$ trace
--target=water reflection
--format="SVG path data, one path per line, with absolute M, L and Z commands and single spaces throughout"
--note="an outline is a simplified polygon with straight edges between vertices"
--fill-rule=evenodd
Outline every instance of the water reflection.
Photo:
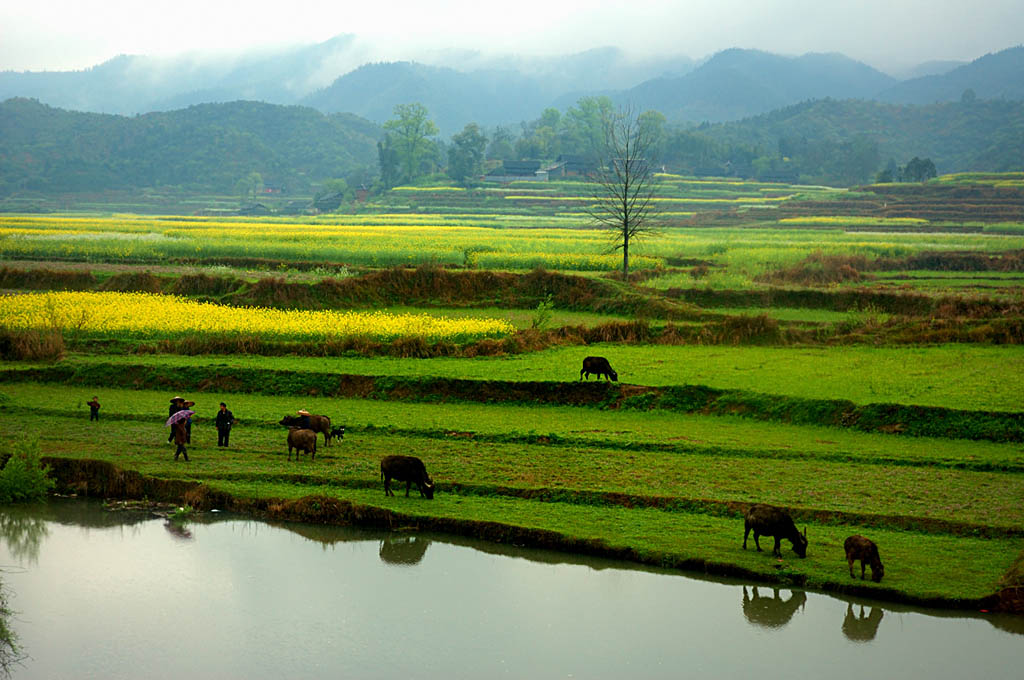
M 743 598 L 742 605 L 743 613 L 748 622 L 755 625 L 773 629 L 781 628 L 787 625 L 799 609 L 803 609 L 807 599 L 806 592 L 790 590 L 790 596 L 786 599 L 780 598 L 780 589 L 772 587 L 773 596 L 760 596 L 758 586 L 752 586 L 752 596 L 748 594 L 747 586 L 743 586 Z
M 854 603 L 848 603 L 845 617 L 842 626 L 842 631 L 846 638 L 855 642 L 865 642 L 874 640 L 877 634 L 879 626 L 885 613 L 881 607 L 870 606 L 870 613 L 865 616 L 865 608 L 863 604 L 859 605 L 859 615 L 854 613 Z
M 379 549 L 379 556 L 382 561 L 388 564 L 400 566 L 408 566 L 415 565 L 421 562 L 430 544 L 430 540 L 416 535 L 407 535 L 399 536 L 389 535 L 381 539 Z
M 38 563 L 40 546 L 42 542 L 49 534 L 46 521 L 42 518 L 25 515 L 19 515 L 0 513 L 0 536 L 7 546 L 11 554 L 20 561 L 34 565 Z
M 188 528 L 186 523 L 169 519 L 164 522 L 164 528 L 174 539 L 187 541 L 194 540 L 194 537 L 192 533 Z

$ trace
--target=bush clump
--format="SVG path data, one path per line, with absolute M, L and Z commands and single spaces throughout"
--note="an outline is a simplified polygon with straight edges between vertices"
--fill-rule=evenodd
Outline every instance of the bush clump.
M 16 442 L 14 452 L 7 455 L 6 463 L 0 471 L 0 503 L 30 502 L 44 500 L 47 494 L 55 486 L 55 480 L 48 476 L 49 468 L 41 463 L 39 453 L 39 446 L 37 437 Z

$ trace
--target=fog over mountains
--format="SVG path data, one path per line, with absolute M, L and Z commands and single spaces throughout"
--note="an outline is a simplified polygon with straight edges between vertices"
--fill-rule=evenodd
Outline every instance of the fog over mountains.
M 62 109 L 130 115 L 179 109 L 201 103 L 247 100 L 309 106 L 325 113 L 353 113 L 379 124 L 391 117 L 394 105 L 418 101 L 425 105 L 446 137 L 472 121 L 490 127 L 534 119 L 549 105 L 563 110 L 583 96 L 600 94 L 642 110 L 657 109 L 672 122 L 717 122 L 742 119 L 811 99 L 873 99 L 884 102 L 925 105 L 941 101 L 959 101 L 968 89 L 979 99 L 1024 100 L 1024 47 L 1014 47 L 967 63 L 933 62 L 919 66 L 920 76 L 902 81 L 840 54 L 779 55 L 756 50 L 728 49 L 699 62 L 682 55 L 635 59 L 616 48 L 600 48 L 573 54 L 546 57 L 498 56 L 454 49 L 423 54 L 421 62 L 374 62 L 366 44 L 347 34 L 318 44 L 225 57 L 194 54 L 168 58 L 123 55 L 86 70 L 66 72 L 0 72 L 0 100 L 25 96 Z

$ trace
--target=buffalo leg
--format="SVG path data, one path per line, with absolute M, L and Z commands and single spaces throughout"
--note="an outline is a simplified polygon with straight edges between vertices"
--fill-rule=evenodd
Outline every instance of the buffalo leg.
M 746 525 L 745 528 L 743 544 L 743 549 L 746 550 L 747 548 L 747 542 L 750 531 L 750 529 L 749 525 Z
M 781 537 L 774 537 L 774 542 L 773 555 L 778 556 L 776 557 L 781 557 Z
M 854 559 L 848 559 L 850 577 L 855 578 L 853 566 L 855 561 Z
M 405 496 L 409 498 L 409 494 L 411 486 L 411 481 L 407 481 L 407 487 Z
M 866 567 L 864 560 L 862 560 L 861 563 L 861 579 L 864 580 L 865 576 L 865 565 Z

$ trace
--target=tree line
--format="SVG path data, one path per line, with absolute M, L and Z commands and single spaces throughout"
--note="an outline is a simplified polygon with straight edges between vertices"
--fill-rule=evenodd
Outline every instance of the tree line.
M 1006 150 L 986 139 L 984 125 L 977 125 L 965 135 L 963 127 L 973 124 L 961 104 L 942 105 L 920 117 L 933 121 L 915 130 L 914 111 L 906 107 L 826 100 L 795 106 L 774 116 L 764 116 L 736 123 L 683 126 L 669 124 L 659 111 L 643 111 L 635 117 L 650 142 L 650 161 L 669 172 L 701 176 L 730 176 L 757 180 L 849 186 L 877 181 L 924 181 L 938 174 L 937 163 L 921 152 L 941 153 L 946 159 L 944 171 L 1019 169 L 1019 161 L 1011 151 L 1020 147 L 1019 141 Z M 385 133 L 378 146 L 379 185 L 385 189 L 439 172 L 461 184 L 472 184 L 489 168 L 506 161 L 533 160 L 548 163 L 569 155 L 592 167 L 599 159 L 604 139 L 605 123 L 614 113 L 614 105 L 608 97 L 584 97 L 564 111 L 547 107 L 537 119 L 522 122 L 517 129 L 499 126 L 488 130 L 473 122 L 447 140 L 440 139 L 428 111 L 421 103 L 395 106 L 395 117 L 384 124 Z M 1024 105 L 1013 103 L 1009 131 L 1024 129 Z M 957 137 L 945 150 L 935 136 Z M 912 120 L 898 129 L 892 119 L 901 115 Z M 846 119 L 856 119 L 865 132 Z M 902 166 L 896 161 L 904 153 Z

